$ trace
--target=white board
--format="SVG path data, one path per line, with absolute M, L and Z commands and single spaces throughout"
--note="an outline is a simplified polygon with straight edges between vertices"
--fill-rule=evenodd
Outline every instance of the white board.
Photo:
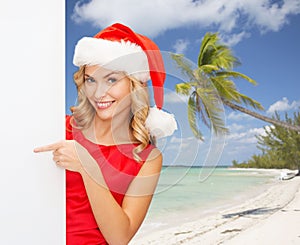
M 50 143 L 64 138 L 64 96 L 65 80 L 64 45 L 65 40 L 64 21 L 64 1 L 58 0 L 45 1 L 35 0 L 28 0 L 24 1 L 6 1 L 1 3 L 0 20 L 1 39 L 0 44 L 1 80 L 0 85 L 1 93 L 0 97 L 1 107 L 0 133 L 1 151 L 0 189 L 1 193 L 0 210 L 0 244 L 60 245 L 65 243 L 65 187 L 64 170 L 57 168 L 53 162 L 51 153 L 33 154 L 33 148 L 37 146 Z

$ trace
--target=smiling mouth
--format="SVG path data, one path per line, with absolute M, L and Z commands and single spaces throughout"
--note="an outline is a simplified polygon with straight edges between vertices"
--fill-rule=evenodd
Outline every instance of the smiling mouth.
M 110 101 L 106 102 L 96 102 L 97 108 L 100 109 L 105 109 L 109 107 L 113 104 L 114 101 Z

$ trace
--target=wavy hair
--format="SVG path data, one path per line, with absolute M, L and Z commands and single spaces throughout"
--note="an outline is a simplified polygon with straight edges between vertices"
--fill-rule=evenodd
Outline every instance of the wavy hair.
M 156 142 L 151 137 L 148 130 L 145 126 L 145 122 L 148 116 L 150 103 L 149 102 L 149 95 L 147 86 L 144 86 L 143 83 L 138 80 L 132 76 L 126 76 L 130 79 L 131 101 L 131 114 L 130 129 L 134 138 L 139 144 L 133 149 L 133 155 L 135 160 L 139 162 L 141 161 L 141 157 L 139 155 L 147 146 L 150 142 L 154 144 Z M 77 99 L 77 105 L 70 108 L 72 112 L 73 117 L 71 118 L 75 121 L 75 125 L 71 120 L 72 126 L 82 130 L 88 128 L 91 124 L 95 115 L 95 110 L 89 101 L 85 94 L 84 87 L 84 80 L 85 66 L 81 66 L 77 72 L 75 72 L 73 77 L 76 85 L 78 94 Z

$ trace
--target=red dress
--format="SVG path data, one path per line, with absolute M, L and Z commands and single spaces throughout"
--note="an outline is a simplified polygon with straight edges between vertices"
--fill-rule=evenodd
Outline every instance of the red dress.
M 131 181 L 139 172 L 143 163 L 147 158 L 154 146 L 150 144 L 140 155 L 142 159 L 142 163 L 136 162 L 133 158 L 132 150 L 137 146 L 134 144 L 126 144 L 107 146 L 95 144 L 85 138 L 80 130 L 72 128 L 70 122 L 71 116 L 66 116 L 66 140 L 75 140 L 85 147 L 97 162 L 100 168 L 107 185 L 116 201 L 121 207 L 123 199 Z M 67 245 L 90 245 L 107 244 L 101 232 L 98 227 L 93 214 L 86 192 L 82 178 L 79 173 L 66 170 L 66 232 Z

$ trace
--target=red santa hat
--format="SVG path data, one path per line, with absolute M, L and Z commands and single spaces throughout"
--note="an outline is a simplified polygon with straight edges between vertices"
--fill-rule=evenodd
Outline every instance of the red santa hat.
M 75 48 L 73 60 L 74 65 L 78 66 L 87 65 L 97 65 L 104 66 L 108 69 L 122 71 L 142 82 L 146 82 L 151 79 L 153 87 L 154 97 L 157 108 L 151 108 L 150 113 L 146 121 L 146 125 L 149 129 L 151 134 L 157 138 L 171 135 L 177 129 L 177 125 L 173 115 L 162 111 L 164 93 L 163 88 L 164 82 L 166 77 L 163 60 L 161 53 L 157 45 L 150 38 L 134 32 L 128 27 L 122 24 L 116 23 L 106 28 L 98 33 L 93 37 L 84 37 L 79 40 Z

